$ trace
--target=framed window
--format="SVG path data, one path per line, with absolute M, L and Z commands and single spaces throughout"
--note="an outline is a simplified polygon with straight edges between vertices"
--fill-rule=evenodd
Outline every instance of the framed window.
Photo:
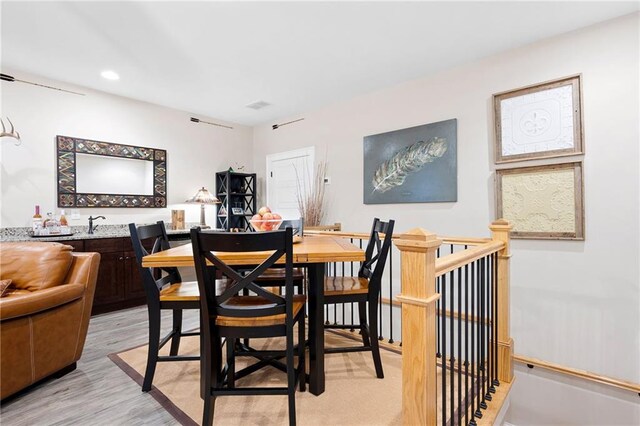
M 583 154 L 583 142 L 581 92 L 581 75 L 576 75 L 553 81 L 534 85 L 493 95 L 495 128 L 495 162 L 499 163 Z

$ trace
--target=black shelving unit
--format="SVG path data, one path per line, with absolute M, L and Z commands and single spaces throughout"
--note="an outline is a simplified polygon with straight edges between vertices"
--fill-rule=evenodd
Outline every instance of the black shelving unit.
M 249 220 L 256 212 L 256 174 L 223 171 L 216 173 L 216 195 L 220 202 L 216 209 L 216 221 L 218 229 L 223 229 L 228 231 L 234 228 L 246 231 L 252 230 Z M 236 210 L 241 208 L 241 212 Z

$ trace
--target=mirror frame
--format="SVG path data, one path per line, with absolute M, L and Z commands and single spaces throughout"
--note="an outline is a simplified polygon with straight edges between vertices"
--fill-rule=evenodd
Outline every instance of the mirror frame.
M 105 207 L 147 208 L 163 208 L 167 206 L 166 161 L 166 150 L 111 143 L 57 135 L 56 139 L 57 159 L 57 199 L 58 207 L 64 208 Z M 76 192 L 76 153 L 152 161 L 154 173 L 154 195 L 135 195 L 113 194 L 81 193 Z

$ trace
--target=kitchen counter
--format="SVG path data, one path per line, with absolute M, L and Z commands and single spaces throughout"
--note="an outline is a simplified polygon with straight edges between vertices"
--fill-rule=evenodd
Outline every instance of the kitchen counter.
M 27 227 L 0 228 L 0 242 L 37 241 L 65 241 L 112 238 L 130 237 L 129 229 L 127 224 L 108 225 L 99 225 L 93 234 L 87 234 L 87 225 L 81 226 L 72 226 L 70 231 L 74 234 L 69 236 L 53 235 L 42 237 L 33 237 L 29 235 L 31 228 Z M 167 229 L 167 234 L 171 240 L 180 239 L 189 239 L 190 227 L 199 225 L 198 224 L 187 224 L 186 229 L 178 230 Z
M 71 246 L 75 252 L 97 252 L 101 256 L 92 308 L 92 315 L 99 314 L 146 304 L 146 297 L 138 264 L 130 236 L 128 224 L 111 225 L 107 224 L 100 224 L 93 234 L 87 234 L 88 226 L 72 226 L 71 231 L 74 235 L 64 236 L 59 234 L 45 237 L 30 237 L 31 228 L 26 227 L 0 228 L 0 244 L 11 242 L 49 242 L 54 241 Z M 199 225 L 195 223 L 188 223 L 187 229 L 177 230 L 166 230 L 172 245 L 180 245 L 188 242 L 190 237 L 190 227 Z M 196 271 L 191 268 L 188 272 L 192 275 Z

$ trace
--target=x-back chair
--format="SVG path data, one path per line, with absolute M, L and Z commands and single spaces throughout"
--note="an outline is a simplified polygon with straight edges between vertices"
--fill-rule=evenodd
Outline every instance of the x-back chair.
M 202 334 L 201 363 L 201 395 L 204 400 L 203 425 L 211 425 L 214 417 L 215 398 L 225 395 L 288 395 L 289 423 L 295 425 L 295 389 L 298 381 L 302 392 L 305 388 L 305 363 L 304 350 L 305 332 L 304 311 L 305 295 L 294 295 L 293 280 L 292 230 L 288 227 L 286 230 L 260 233 L 225 233 L 205 232 L 192 228 L 191 237 L 200 294 L 200 306 Z M 267 365 L 272 365 L 287 373 L 287 387 L 238 387 L 236 381 Z M 253 252 L 258 251 L 274 251 L 269 257 L 246 274 L 239 273 L 211 252 Z M 273 293 L 255 283 L 256 279 L 284 255 L 285 260 L 284 267 L 284 296 Z M 285 337 L 286 350 L 258 351 L 241 344 L 239 339 L 277 337 Z M 235 371 L 235 356 L 255 356 L 259 361 L 239 371 Z M 228 277 L 230 282 L 225 290 L 217 295 L 215 291 L 215 276 L 220 273 Z M 294 324 L 298 324 L 297 367 L 294 366 Z M 226 340 L 226 363 L 222 356 L 223 339 Z M 283 357 L 287 360 L 283 365 L 277 360 Z M 241 295 L 246 290 L 254 295 Z
M 366 259 L 362 264 L 356 277 L 346 277 L 338 276 L 325 278 L 324 292 L 325 296 L 324 304 L 358 303 L 359 325 L 343 324 L 326 324 L 325 329 L 336 328 L 347 329 L 360 328 L 363 346 L 349 347 L 338 347 L 325 348 L 325 353 L 338 353 L 362 351 L 372 351 L 376 374 L 379 379 L 384 377 L 378 342 L 378 299 L 381 289 L 381 281 L 391 243 L 394 221 L 382 222 L 378 218 L 374 218 L 369 240 L 365 253 Z M 380 234 L 384 234 L 384 240 L 380 239 Z

